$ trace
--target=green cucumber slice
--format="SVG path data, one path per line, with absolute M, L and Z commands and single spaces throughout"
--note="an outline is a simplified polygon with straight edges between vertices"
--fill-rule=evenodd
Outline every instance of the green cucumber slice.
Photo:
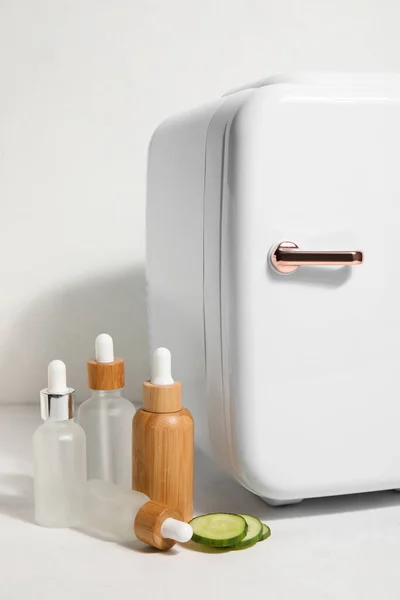
M 269 527 L 263 523 L 262 533 L 259 541 L 262 541 L 266 539 L 271 536 L 271 531 Z
M 259 519 L 250 515 L 244 514 L 239 516 L 243 517 L 246 521 L 248 526 L 247 534 L 239 543 L 235 544 L 233 549 L 243 549 L 253 545 L 257 543 L 261 539 L 263 530 L 263 525 Z
M 212 513 L 193 518 L 190 523 L 193 529 L 193 533 L 192 540 L 196 542 L 215 547 L 231 547 L 238 543 L 245 538 L 248 530 L 247 522 L 245 518 L 239 515 L 227 513 Z

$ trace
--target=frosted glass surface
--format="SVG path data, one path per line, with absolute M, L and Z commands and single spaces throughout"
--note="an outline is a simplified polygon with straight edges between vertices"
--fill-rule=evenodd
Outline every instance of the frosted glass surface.
M 93 391 L 92 397 L 80 406 L 77 417 L 78 421 L 85 431 L 87 443 L 87 461 L 88 479 L 99 479 L 131 488 L 132 458 L 132 420 L 135 413 L 135 409 L 132 403 L 121 396 L 120 391 Z
M 81 518 L 81 528 L 89 532 L 103 538 L 121 542 L 130 542 L 137 539 L 134 533 L 134 523 L 138 510 L 150 499 L 145 494 L 99 480 L 93 480 L 86 483 L 83 499 L 83 508 Z
M 83 429 L 72 420 L 58 422 L 50 421 L 44 422 L 36 431 L 33 438 L 34 462 L 35 475 L 34 482 L 35 514 L 36 522 L 42 526 L 55 527 L 70 527 L 78 524 L 81 508 L 83 488 L 86 481 L 86 454 L 85 435 Z

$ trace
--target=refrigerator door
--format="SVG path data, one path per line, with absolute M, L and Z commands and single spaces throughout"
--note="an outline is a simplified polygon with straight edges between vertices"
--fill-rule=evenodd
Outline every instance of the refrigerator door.
M 400 387 L 399 383 L 400 279 L 396 256 L 400 223 L 400 86 L 396 77 L 375 82 L 324 84 L 279 83 L 259 88 L 246 96 L 221 136 L 220 188 L 214 180 L 213 190 L 205 190 L 205 316 L 207 373 L 210 406 L 213 394 L 218 395 L 218 372 L 223 399 L 220 417 L 214 420 L 213 445 L 239 481 L 249 489 L 277 504 L 312 497 L 400 487 Z M 270 265 L 269 250 L 287 240 L 308 251 L 363 251 L 364 263 L 352 266 L 304 265 L 288 274 L 279 274 Z M 219 262 L 214 251 L 206 253 L 211 244 L 220 244 Z

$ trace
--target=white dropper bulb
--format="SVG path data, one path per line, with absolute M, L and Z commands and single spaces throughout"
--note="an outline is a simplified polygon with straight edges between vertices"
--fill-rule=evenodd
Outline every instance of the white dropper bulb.
M 162 523 L 161 530 L 161 536 L 166 539 L 171 539 L 175 541 L 183 543 L 188 542 L 192 538 L 193 534 L 193 530 L 191 526 L 186 523 L 173 518 L 168 518 Z
M 57 394 L 62 395 L 68 393 L 68 389 L 66 381 L 66 367 L 64 363 L 60 360 L 54 360 L 49 363 L 48 368 L 48 390 L 47 390 L 49 394 Z
M 174 381 L 171 374 L 171 355 L 170 351 L 166 348 L 159 347 L 161 348 L 156 349 L 153 355 L 153 361 L 152 376 L 151 383 L 155 385 L 161 386 L 165 386 L 172 385 Z
M 110 363 L 114 362 L 114 357 L 113 338 L 108 334 L 105 333 L 98 335 L 95 341 L 95 358 L 98 363 Z

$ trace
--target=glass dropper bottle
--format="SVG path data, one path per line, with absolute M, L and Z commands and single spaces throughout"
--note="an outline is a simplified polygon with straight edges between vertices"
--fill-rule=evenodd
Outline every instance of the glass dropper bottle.
M 121 543 L 130 543 L 138 540 L 162 550 L 168 550 L 177 542 L 186 542 L 191 539 L 193 532 L 191 526 L 181 520 L 181 513 L 177 510 L 171 509 L 160 503 L 151 501 L 147 495 L 124 487 L 100 480 L 89 480 L 86 485 L 84 493 L 80 526 L 84 531 L 103 538 Z

